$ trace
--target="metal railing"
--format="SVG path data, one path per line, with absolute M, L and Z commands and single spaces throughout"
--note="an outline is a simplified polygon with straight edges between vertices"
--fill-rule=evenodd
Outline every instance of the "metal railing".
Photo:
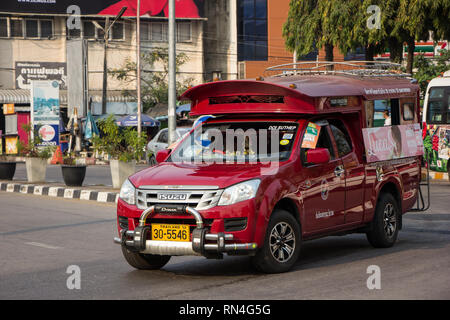
M 304 61 L 300 62 L 277 65 L 267 68 L 263 74 L 267 75 L 271 72 L 280 72 L 272 76 L 279 77 L 297 75 L 345 75 L 365 77 L 387 77 L 410 78 L 412 75 L 401 70 L 401 64 L 383 61 L 353 61 L 341 62 L 319 61 Z

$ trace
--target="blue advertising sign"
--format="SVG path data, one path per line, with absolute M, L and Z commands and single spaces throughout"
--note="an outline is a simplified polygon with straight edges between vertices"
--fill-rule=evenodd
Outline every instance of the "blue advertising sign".
M 60 107 L 59 94 L 59 85 L 58 81 L 45 81 L 38 80 L 32 81 L 31 90 L 31 121 L 33 125 L 34 131 L 38 133 L 42 140 L 41 146 L 49 146 L 53 145 L 55 146 L 59 144 Z

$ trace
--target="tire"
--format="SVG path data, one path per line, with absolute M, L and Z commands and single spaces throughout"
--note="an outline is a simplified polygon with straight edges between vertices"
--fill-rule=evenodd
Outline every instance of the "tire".
M 122 246 L 122 252 L 124 256 L 126 261 L 133 267 L 140 270 L 157 270 L 161 268 L 169 262 L 171 256 L 166 256 L 147 254 L 142 254 L 130 251 Z
M 396 242 L 400 225 L 400 220 L 401 218 L 398 204 L 393 195 L 388 193 L 382 193 L 377 204 L 375 213 L 370 230 L 366 233 L 369 243 L 376 248 L 385 248 L 392 247 Z
M 291 269 L 298 259 L 301 245 L 301 229 L 299 224 L 292 214 L 284 210 L 275 210 L 272 215 L 267 230 L 263 247 L 259 249 L 254 257 L 252 257 L 252 263 L 257 270 L 266 273 L 280 273 L 285 272 Z

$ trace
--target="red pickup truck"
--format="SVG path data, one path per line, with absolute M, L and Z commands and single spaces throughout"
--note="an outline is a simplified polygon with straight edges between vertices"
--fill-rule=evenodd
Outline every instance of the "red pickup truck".
M 331 75 L 291 75 L 254 80 L 234 80 L 206 83 L 187 90 L 181 98 L 192 101 L 191 116 L 210 115 L 172 150 L 162 150 L 157 155 L 158 164 L 130 176 L 121 189 L 117 206 L 118 232 L 115 242 L 121 244 L 124 257 L 130 265 L 138 269 L 158 269 L 166 264 L 173 255 L 197 255 L 209 258 L 222 258 L 223 254 L 234 255 L 250 255 L 254 266 L 265 273 L 287 272 L 297 261 L 303 241 L 333 235 L 352 233 L 365 233 L 369 242 L 375 247 L 390 247 L 395 243 L 402 224 L 402 215 L 413 207 L 417 198 L 420 179 L 421 145 L 415 137 L 418 121 L 419 86 L 409 79 L 397 77 L 367 77 L 336 73 Z M 388 110 L 392 126 L 384 126 L 382 114 Z

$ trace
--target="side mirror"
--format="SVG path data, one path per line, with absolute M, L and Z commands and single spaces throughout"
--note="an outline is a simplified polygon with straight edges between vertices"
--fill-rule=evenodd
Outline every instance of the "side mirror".
M 317 164 L 328 163 L 330 160 L 330 154 L 328 149 L 324 148 L 317 148 L 315 149 L 309 149 L 306 153 L 306 162 L 312 164 Z
M 159 163 L 163 162 L 167 159 L 170 154 L 171 150 L 169 149 L 162 149 L 164 150 L 159 150 L 156 155 L 156 162 Z

